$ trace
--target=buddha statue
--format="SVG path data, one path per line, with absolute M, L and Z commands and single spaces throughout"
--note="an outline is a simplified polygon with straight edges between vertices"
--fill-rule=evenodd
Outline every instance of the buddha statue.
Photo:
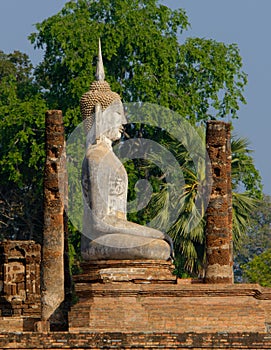
M 111 90 L 109 85 L 105 80 L 100 41 L 99 43 L 99 52 L 96 73 L 96 80 L 91 85 L 90 90 L 83 95 L 80 102 L 80 106 L 85 130 L 87 134 L 87 144 L 85 156 L 82 166 L 82 184 L 84 203 L 83 234 L 81 244 L 82 256 L 84 260 L 136 260 L 140 259 L 163 260 L 171 260 L 173 253 L 172 239 L 166 234 L 155 229 L 127 221 L 126 214 L 128 182 L 127 174 L 123 165 L 112 149 L 112 142 L 120 139 L 123 125 L 127 123 L 122 103 L 119 95 Z

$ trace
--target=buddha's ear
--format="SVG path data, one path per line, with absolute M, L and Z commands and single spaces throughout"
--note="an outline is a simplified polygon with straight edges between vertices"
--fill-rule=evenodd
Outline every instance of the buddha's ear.
M 100 139 L 101 129 L 102 110 L 101 106 L 100 104 L 96 104 L 95 107 L 93 124 L 88 132 L 86 139 L 86 147 L 87 147 L 96 143 L 97 139 Z
M 100 137 L 102 133 L 102 123 L 103 125 L 102 117 L 102 113 L 103 113 L 101 105 L 98 102 L 95 106 L 95 116 L 94 120 L 95 130 L 95 140 L 100 139 Z

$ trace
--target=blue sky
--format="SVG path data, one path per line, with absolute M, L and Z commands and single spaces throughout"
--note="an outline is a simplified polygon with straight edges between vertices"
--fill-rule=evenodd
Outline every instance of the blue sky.
M 271 148 L 269 144 L 271 140 L 271 120 L 269 111 L 271 72 L 270 66 L 271 48 L 271 41 L 270 37 L 271 29 L 270 15 L 271 11 L 271 0 L 265 0 L 203 0 L 165 0 L 161 2 L 173 8 L 181 7 L 186 10 L 192 27 L 179 39 L 184 41 L 186 37 L 191 36 L 210 38 L 227 43 L 237 43 L 243 58 L 244 70 L 248 75 L 248 85 L 245 92 L 247 105 L 241 107 L 238 120 L 233 121 L 236 133 L 241 136 L 247 137 L 251 143 L 251 147 L 254 151 L 255 166 L 260 170 L 263 180 L 265 193 L 271 195 L 271 183 L 270 179 L 271 167 Z M 7 53 L 17 50 L 27 53 L 34 64 L 38 63 L 42 57 L 42 52 L 33 49 L 27 38 L 29 34 L 35 30 L 34 24 L 40 22 L 59 11 L 67 1 L 63 0 L 1 0 L 0 9 L 0 49 Z

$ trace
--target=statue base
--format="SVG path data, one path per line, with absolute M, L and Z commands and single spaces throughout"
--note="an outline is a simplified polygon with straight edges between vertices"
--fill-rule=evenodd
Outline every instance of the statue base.
M 229 332 L 269 332 L 271 321 L 271 289 L 251 284 L 206 284 L 199 280 L 186 280 L 178 279 L 172 274 L 173 266 L 170 261 L 156 260 L 104 260 L 102 261 L 90 261 L 82 263 L 82 273 L 74 277 L 76 295 L 78 299 L 77 303 L 71 307 L 69 314 L 69 332 L 92 332 L 98 334 L 117 332 L 117 335 L 138 332 L 145 333 L 172 333 L 177 334 L 187 332 Z
M 129 282 L 138 283 L 168 283 L 173 284 L 177 282 L 177 277 L 173 275 L 174 266 L 171 262 L 162 260 L 105 260 L 101 261 L 90 261 L 81 263 L 82 273 L 73 277 L 76 284 L 76 292 L 80 294 L 80 285 L 87 283 Z
M 193 280 L 179 280 L 175 284 L 175 276 L 169 276 L 172 264 L 162 261 L 114 261 L 110 260 L 83 264 L 84 273 L 76 277 L 75 284 L 76 294 L 79 300 L 71 309 L 69 313 L 69 332 L 73 333 L 84 332 L 96 334 L 99 339 L 104 337 L 105 333 L 117 333 L 117 339 L 126 339 L 118 337 L 128 333 L 153 334 L 157 333 L 178 334 L 188 332 L 198 333 L 207 332 L 212 333 L 261 332 L 270 332 L 271 318 L 271 288 L 263 288 L 257 285 L 227 284 L 220 285 L 208 284 Z

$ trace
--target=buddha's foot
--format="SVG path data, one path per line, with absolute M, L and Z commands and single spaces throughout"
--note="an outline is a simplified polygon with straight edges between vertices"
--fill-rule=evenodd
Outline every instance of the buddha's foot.
M 88 246 L 82 253 L 83 260 L 106 260 L 110 259 L 115 260 L 120 260 L 124 259 L 129 260 L 143 259 L 166 260 L 170 259 L 170 247 L 168 243 L 161 239 L 139 236 L 124 234 L 115 234 L 110 234 L 104 235 L 94 240 L 89 242 Z

